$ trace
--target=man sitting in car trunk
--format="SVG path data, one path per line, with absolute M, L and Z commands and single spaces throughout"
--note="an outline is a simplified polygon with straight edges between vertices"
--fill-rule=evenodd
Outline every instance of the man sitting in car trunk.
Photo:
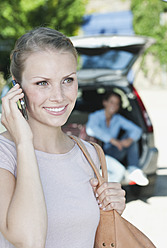
M 113 157 L 121 162 L 126 156 L 127 160 L 127 169 L 129 182 L 133 182 L 141 186 L 146 186 L 149 182 L 148 180 L 139 167 L 139 152 L 138 141 L 140 138 L 143 130 L 131 121 L 122 116 L 118 113 L 122 105 L 122 100 L 120 95 L 113 91 L 108 93 L 104 96 L 103 103 L 104 109 L 96 111 L 90 114 L 88 120 L 86 127 L 86 131 L 89 136 L 92 136 L 100 140 L 104 143 L 103 148 L 106 155 Z M 125 130 L 123 136 L 119 139 L 119 134 L 121 130 Z

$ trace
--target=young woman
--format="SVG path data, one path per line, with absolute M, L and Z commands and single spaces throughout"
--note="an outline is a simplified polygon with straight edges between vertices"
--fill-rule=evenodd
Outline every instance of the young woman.
M 102 141 L 104 143 L 103 148 L 106 155 L 113 157 L 121 162 L 127 156 L 127 170 L 129 173 L 129 181 L 132 181 L 141 186 L 146 186 L 149 182 L 148 180 L 139 167 L 139 154 L 138 141 L 140 138 L 143 130 L 131 121 L 122 116 L 118 113 L 121 107 L 121 96 L 115 92 L 112 91 L 107 93 L 104 97 L 103 103 L 104 109 L 96 111 L 89 115 L 88 121 L 86 129 L 88 135 L 95 137 Z M 121 174 L 123 168 L 119 167 L 115 170 L 115 174 Z M 124 134 L 120 139 L 119 136 L 120 130 L 124 130 Z M 109 161 L 106 165 L 110 166 Z M 112 162 L 111 164 L 111 171 L 112 169 Z
M 100 188 L 96 189 L 98 183 L 90 166 L 76 143 L 64 133 L 62 132 L 61 127 L 67 120 L 75 104 L 78 89 L 76 73 L 77 63 L 77 53 L 71 42 L 67 37 L 55 30 L 40 27 L 22 36 L 17 42 L 11 56 L 11 75 L 17 83 L 2 100 L 2 123 L 8 130 L 0 135 L 0 247 L 7 248 L 15 247 L 20 248 L 65 248 L 93 248 L 95 235 L 99 220 L 99 207 L 106 211 L 115 209 L 121 214 L 125 207 L 125 193 L 117 183 L 105 183 Z M 26 96 L 28 122 L 23 116 L 17 106 L 17 101 Z M 95 150 L 89 143 L 84 142 L 95 163 L 99 168 L 99 160 Z

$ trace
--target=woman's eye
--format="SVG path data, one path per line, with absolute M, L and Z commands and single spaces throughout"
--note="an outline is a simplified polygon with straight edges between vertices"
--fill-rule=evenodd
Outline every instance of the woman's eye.
M 37 85 L 44 86 L 48 85 L 47 81 L 40 81 L 42 82 L 37 82 Z
M 74 79 L 72 78 L 67 78 L 64 80 L 65 81 L 63 82 L 68 84 L 74 81 Z

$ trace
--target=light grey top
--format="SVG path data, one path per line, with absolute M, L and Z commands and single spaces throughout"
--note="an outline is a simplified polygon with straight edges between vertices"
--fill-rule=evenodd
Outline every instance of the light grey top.
M 68 153 L 62 154 L 51 154 L 35 150 L 36 154 L 42 183 L 47 207 L 48 219 L 48 228 L 46 244 L 45 248 L 62 248 L 66 247 L 71 248 L 93 248 L 94 244 L 94 239 L 99 220 L 100 214 L 98 205 L 89 181 L 94 176 L 94 172 L 76 143 L 75 146 Z M 16 148 L 14 142 L 10 141 L 1 135 L 0 136 L 0 167 L 9 171 L 17 178 Z M 100 167 L 98 157 L 94 147 L 87 142 L 83 141 L 91 155 L 98 168 Z M 0 234 L 0 248 L 13 248 L 13 246 Z

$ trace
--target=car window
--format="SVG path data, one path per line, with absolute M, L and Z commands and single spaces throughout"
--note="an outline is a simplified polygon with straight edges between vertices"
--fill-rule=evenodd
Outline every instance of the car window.
M 134 55 L 132 53 L 125 51 L 110 50 L 101 54 L 89 55 L 80 55 L 79 63 L 80 65 L 80 69 L 92 69 L 90 68 L 97 69 L 104 69 L 121 70 L 125 69 L 128 66 Z
M 79 110 L 89 112 L 93 112 L 99 109 L 103 108 L 102 102 L 103 100 L 103 98 L 107 91 L 105 88 L 96 88 L 89 90 L 91 89 L 83 89 L 79 88 L 78 93 L 77 101 L 75 106 L 75 110 Z M 113 91 L 120 95 L 122 100 L 122 111 L 131 112 L 132 112 L 132 106 L 130 102 L 130 98 L 132 98 L 133 99 L 132 95 L 128 95 L 131 97 L 129 98 L 127 94 L 122 90 L 120 88 L 114 87 L 113 86 L 112 91 Z

